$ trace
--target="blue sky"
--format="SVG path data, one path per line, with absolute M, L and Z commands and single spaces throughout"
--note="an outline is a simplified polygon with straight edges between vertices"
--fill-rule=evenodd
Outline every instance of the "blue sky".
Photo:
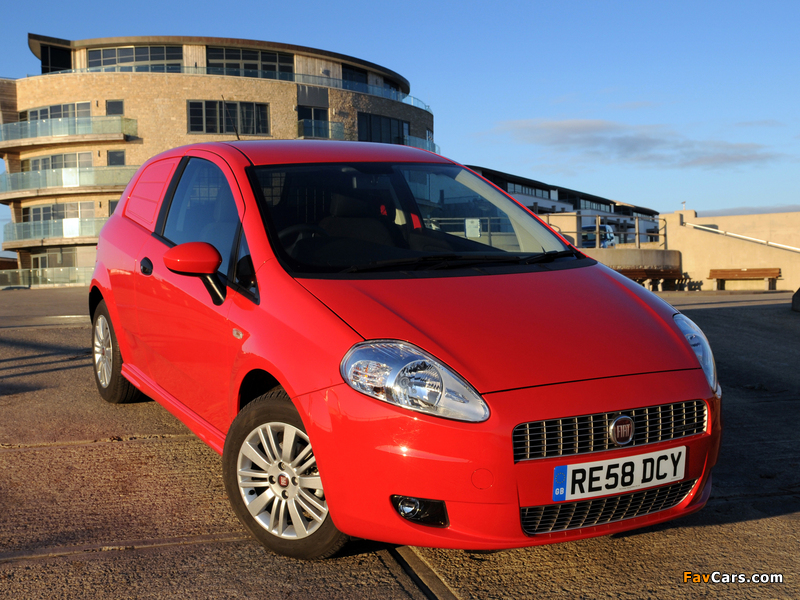
M 679 2 L 543 2 L 407 1 L 400 3 L 352 1 L 290 3 L 185 1 L 121 3 L 86 0 L 73 7 L 45 0 L 35 4 L 7 3 L 3 10 L 4 34 L 0 43 L 0 77 L 17 78 L 38 73 L 40 66 L 26 45 L 28 32 L 68 39 L 141 35 L 193 35 L 258 39 L 315 47 L 361 58 L 397 71 L 411 82 L 411 93 L 432 106 L 435 118 L 435 138 L 444 155 L 463 163 L 483 166 L 666 212 L 685 207 L 701 211 L 799 210 L 800 99 L 800 2 Z M 8 210 L 0 206 L 0 220 L 8 219 Z

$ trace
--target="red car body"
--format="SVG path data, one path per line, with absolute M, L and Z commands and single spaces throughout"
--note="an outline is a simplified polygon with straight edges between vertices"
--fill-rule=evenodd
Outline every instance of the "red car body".
M 277 254 L 246 170 L 253 165 L 322 164 L 334 162 L 454 164 L 439 156 L 401 146 L 334 142 L 248 142 L 203 144 L 175 149 L 151 159 L 133 178 L 101 234 L 91 294 L 92 311 L 103 299 L 116 332 L 124 378 L 171 412 L 216 451 L 222 453 L 228 431 L 254 387 L 276 385 L 285 390 L 301 418 L 314 449 L 330 513 L 337 529 L 348 535 L 401 544 L 470 549 L 514 548 L 605 535 L 670 520 L 699 510 L 707 501 L 720 442 L 720 389 L 711 386 L 684 334 L 674 323 L 675 309 L 628 279 L 597 263 L 566 270 L 416 277 L 316 277 L 290 272 Z M 258 304 L 233 285 L 220 305 L 213 303 L 203 279 L 167 269 L 164 256 L 172 248 L 154 232 L 181 159 L 194 156 L 211 162 L 223 172 L 232 191 L 261 291 Z M 682 481 L 691 483 L 668 507 L 630 518 L 623 512 L 594 524 L 530 534 L 521 525 L 521 510 L 553 505 L 554 468 L 665 450 L 681 446 L 687 454 Z M 367 340 L 400 340 L 421 348 L 467 380 L 488 405 L 489 418 L 481 422 L 464 422 L 416 412 L 364 395 L 343 380 L 342 359 L 354 345 Z M 640 446 L 612 447 L 601 452 L 515 460 L 511 433 L 521 424 L 610 413 L 699 401 L 706 414 L 701 432 Z M 390 500 L 393 495 L 444 501 L 447 525 L 433 527 L 404 519 Z M 143 256 L 152 263 L 152 273 L 142 274 Z

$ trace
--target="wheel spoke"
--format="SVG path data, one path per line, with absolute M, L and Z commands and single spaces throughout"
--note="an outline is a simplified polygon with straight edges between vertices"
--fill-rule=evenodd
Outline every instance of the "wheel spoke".
M 282 500 L 276 497 L 274 503 L 273 501 L 272 509 L 269 514 L 269 518 L 268 531 L 280 536 L 281 532 L 277 531 L 276 529 L 278 522 L 278 518 L 280 506 Z
M 305 521 L 299 512 L 297 507 L 297 503 L 294 499 L 287 502 L 292 523 L 294 527 L 295 533 L 298 538 L 303 538 L 307 536 L 308 532 Z
M 298 503 L 300 503 L 306 511 L 310 513 L 316 520 L 321 522 L 327 512 L 327 508 L 322 504 L 318 498 L 300 489 L 297 499 Z
M 288 524 L 287 519 L 288 517 L 286 509 L 287 508 L 285 500 L 278 498 L 275 499 L 279 504 L 278 516 L 278 520 L 277 525 L 278 529 L 277 534 L 283 536 L 288 528 Z M 273 507 L 273 513 L 275 510 Z
M 267 424 L 266 429 L 269 439 L 269 444 L 271 449 L 272 455 L 274 458 L 273 462 L 276 462 L 278 458 L 281 454 L 277 446 L 276 439 L 276 435 L 273 431 L 271 426 Z
M 275 463 L 277 460 L 277 456 L 273 452 L 274 443 L 271 444 L 267 439 L 265 433 L 265 428 L 258 428 L 258 434 L 260 439 L 265 453 L 270 463 Z M 267 431 L 268 434 L 272 432 Z
M 299 473 L 303 473 L 305 472 L 313 466 L 316 462 L 316 458 L 314 456 L 310 456 L 312 457 L 305 463 L 300 467 L 295 470 Z
M 314 476 L 301 476 L 299 479 L 299 487 L 304 488 L 322 490 L 323 488 L 320 477 L 318 475 Z
M 265 479 L 269 477 L 268 473 L 263 471 L 258 471 L 247 469 L 240 469 L 238 472 L 240 476 L 245 477 L 249 477 L 256 478 Z
M 282 453 L 282 460 L 287 463 L 291 463 L 296 434 L 296 429 L 287 425 L 284 429 Z
M 298 454 L 291 463 L 292 468 L 296 468 L 296 465 L 303 461 L 312 451 L 311 445 L 307 444 Z
M 270 468 L 270 462 L 250 443 L 246 442 L 241 449 L 241 454 L 242 454 L 260 467 L 266 471 Z
M 253 517 L 257 517 L 265 508 L 271 500 L 275 498 L 274 494 L 271 490 L 267 490 L 247 505 L 247 509 Z M 273 513 L 274 511 L 274 505 L 273 507 Z

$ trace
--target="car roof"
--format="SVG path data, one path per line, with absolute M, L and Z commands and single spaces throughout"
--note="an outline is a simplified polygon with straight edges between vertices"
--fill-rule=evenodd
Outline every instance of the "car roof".
M 220 146 L 234 147 L 256 165 L 307 163 L 355 162 L 424 162 L 453 164 L 451 161 L 428 151 L 401 145 L 380 143 L 312 140 L 254 140 L 250 141 L 220 142 L 198 145 L 198 147 L 221 150 Z

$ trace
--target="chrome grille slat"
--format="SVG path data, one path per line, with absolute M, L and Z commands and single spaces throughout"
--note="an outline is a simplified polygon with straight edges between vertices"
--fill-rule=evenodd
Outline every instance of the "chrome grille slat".
M 697 480 L 689 480 L 665 486 L 615 496 L 542 506 L 520 508 L 522 527 L 526 534 L 532 535 L 549 533 L 612 523 L 669 509 L 679 504 L 695 486 Z
M 630 415 L 634 422 L 634 438 L 627 447 L 645 445 L 703 433 L 706 429 L 708 417 L 706 404 L 702 399 L 607 413 L 600 413 L 525 423 L 515 427 L 512 434 L 513 449 L 515 462 L 540 458 L 586 454 L 603 451 L 614 448 L 608 437 L 608 428 L 613 419 L 622 414 Z

